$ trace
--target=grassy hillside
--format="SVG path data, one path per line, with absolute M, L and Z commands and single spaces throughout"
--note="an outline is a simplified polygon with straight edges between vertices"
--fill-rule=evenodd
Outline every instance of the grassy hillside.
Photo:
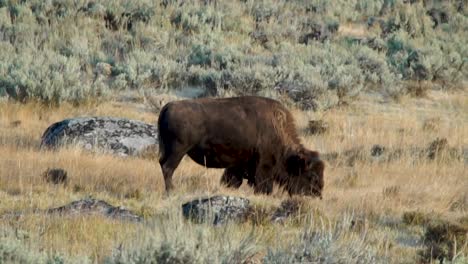
M 155 118 L 148 103 L 133 107 L 126 102 L 113 101 L 94 106 L 73 107 L 67 103 L 53 110 L 32 102 L 25 104 L 0 102 L 0 216 L 0 262 L 10 260 L 26 263 L 36 260 L 66 262 L 148 263 L 151 259 L 164 263 L 278 263 L 321 261 L 325 263 L 428 263 L 433 258 L 445 258 L 447 263 L 466 263 L 468 252 L 466 236 L 468 203 L 466 173 L 466 147 L 468 143 L 468 97 L 466 93 L 451 94 L 430 92 L 427 99 L 404 98 L 401 102 L 383 104 L 370 100 L 364 100 L 322 113 L 293 110 L 301 137 L 307 147 L 318 150 L 328 157 L 323 200 L 295 196 L 292 202 L 300 208 L 283 224 L 270 223 L 267 215 L 290 197 L 276 188 L 272 196 L 256 195 L 246 183 L 238 190 L 225 189 L 219 185 L 222 170 L 203 168 L 186 157 L 174 174 L 175 193 L 165 198 L 163 179 L 158 163 L 152 158 L 121 158 L 103 155 L 94 155 L 72 147 L 53 152 L 40 151 L 38 147 L 42 131 L 50 124 L 68 117 L 84 115 L 113 115 L 154 122 Z M 194 224 L 183 219 L 180 205 L 194 198 L 216 194 L 250 198 L 255 208 L 247 223 L 216 227 Z M 56 207 L 89 196 L 126 207 L 144 216 L 146 223 L 139 224 L 127 223 L 96 216 L 59 217 L 32 213 L 38 209 Z M 50 167 L 60 167 L 68 170 L 70 180 L 67 186 L 50 185 L 42 180 L 41 173 Z M 425 149 L 437 138 L 446 138 L 450 149 L 442 150 L 432 159 L 425 153 L 414 156 L 413 151 L 419 148 Z M 329 123 L 329 131 L 315 136 L 307 132 L 309 119 L 321 119 Z M 373 144 L 381 144 L 387 151 L 398 150 L 385 159 L 373 159 L 370 155 Z M 12 212 L 24 212 L 21 217 L 7 216 Z
M 466 173 L 468 158 L 468 6 L 465 1 L 391 0 L 239 0 L 229 1 L 203 0 L 99 0 L 0 0 L 0 263 L 404 263 L 446 263 L 459 264 L 468 262 L 468 183 Z M 165 197 L 163 177 L 156 156 L 125 158 L 89 153 L 73 146 L 54 151 L 39 150 L 40 136 L 49 125 L 65 118 L 94 115 L 124 117 L 155 123 L 161 104 L 186 96 L 227 96 L 257 94 L 279 99 L 289 107 L 296 118 L 299 134 L 305 146 L 323 153 L 326 164 L 323 200 L 301 197 L 291 198 L 276 187 L 272 196 L 256 195 L 246 183 L 237 191 L 219 185 L 222 170 L 203 168 L 186 157 L 174 174 L 175 193 Z M 216 227 L 186 221 L 181 214 L 181 204 L 192 199 L 216 194 L 246 197 L 253 203 L 253 209 L 245 223 Z M 36 212 L 90 196 L 130 209 L 144 217 L 144 223 L 129 223 L 97 216 L 64 217 L 40 214 Z M 59 166 L 68 172 L 69 182 L 67 186 L 49 184 L 40 176 L 46 169 Z M 284 202 L 298 209 L 283 223 L 272 223 L 268 216 Z M 328 130 L 321 134 L 310 134 L 309 120 L 322 120 L 328 124 Z
M 208 95 L 239 94 L 259 94 L 274 96 L 285 94 L 303 108 L 323 109 L 348 101 L 363 91 L 374 90 L 383 95 L 397 98 L 406 93 L 422 95 L 429 89 L 451 90 L 466 87 L 468 48 L 468 6 L 464 1 L 342 0 L 327 1 L 317 0 L 209 1 L 145 0 L 141 1 L 35 0 L 1 0 L 0 5 L 0 94 L 20 101 L 37 100 L 50 104 L 58 104 L 64 101 L 79 103 L 89 98 L 98 99 L 125 89 L 158 92 L 162 90 L 200 88 Z

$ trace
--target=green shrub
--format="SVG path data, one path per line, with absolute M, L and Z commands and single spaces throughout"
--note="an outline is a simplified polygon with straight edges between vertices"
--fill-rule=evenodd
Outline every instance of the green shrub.
M 157 0 L 127 1 L 48 1 L 33 0 L 29 1 L 0 1 L 0 95 L 19 101 L 36 100 L 51 104 L 67 101 L 76 102 L 108 94 L 111 90 L 134 89 L 184 89 L 188 86 L 213 87 L 227 89 L 230 94 L 266 94 L 285 93 L 302 108 L 324 109 L 348 100 L 369 89 L 395 97 L 415 86 L 447 90 L 462 87 L 468 73 L 466 58 L 468 41 L 464 34 L 468 20 L 464 13 L 467 8 L 454 3 L 423 1 L 380 0 L 288 1 L 277 0 L 259 1 L 179 1 Z M 359 36 L 346 36 L 339 30 L 342 25 L 348 27 L 357 24 L 365 25 L 368 21 L 378 26 L 373 27 Z M 112 74 L 96 76 L 94 71 L 99 62 L 112 65 Z M 420 85 L 426 81 L 431 85 Z
M 302 233 L 294 244 L 289 245 L 286 249 L 269 249 L 267 255 L 263 258 L 263 263 L 381 263 L 384 259 L 379 258 L 376 254 L 374 249 L 366 242 L 362 236 L 351 236 L 349 233 L 349 223 L 346 219 L 343 222 L 329 225 L 325 225 L 317 230 L 307 230 Z
M 76 257 L 70 258 L 66 256 L 55 254 L 48 254 L 26 246 L 28 237 L 28 235 L 18 230 L 15 231 L 7 229 L 2 229 L 0 236 L 0 263 L 25 263 L 23 264 L 35 263 L 40 264 L 45 263 L 49 264 L 72 263 L 91 263 L 90 259 L 83 257 Z
M 8 95 L 14 99 L 21 101 L 31 100 L 39 100 L 49 104 L 58 104 L 63 101 L 72 101 L 77 103 L 90 97 L 95 97 L 104 96 L 107 91 L 107 87 L 100 87 L 83 84 L 82 79 L 83 73 L 80 68 L 80 61 L 74 57 L 69 58 L 53 52 L 44 52 L 30 56 L 26 55 L 13 58 L 9 65 L 5 75 L 0 78 L 2 86 L 6 87 Z
M 188 59 L 188 65 L 196 65 L 207 66 L 211 66 L 213 58 L 212 52 L 211 49 L 203 45 L 194 45 L 196 46 L 192 47 L 192 51 L 189 56 Z
M 203 31 L 215 29 L 221 27 L 222 16 L 211 6 L 191 6 L 179 9 L 174 12 L 171 17 L 171 23 L 176 27 L 181 29 L 185 32 L 191 34 L 195 34 L 200 33 Z
M 210 227 L 182 222 L 182 219 L 176 219 L 156 221 L 153 230 L 157 230 L 153 233 L 147 234 L 144 239 L 133 241 L 129 246 L 115 252 L 103 262 L 108 264 L 117 263 L 219 263 L 244 263 L 250 258 L 258 252 L 253 232 L 249 232 L 240 236 L 233 232 L 233 228 L 229 226 L 225 226 L 215 229 Z

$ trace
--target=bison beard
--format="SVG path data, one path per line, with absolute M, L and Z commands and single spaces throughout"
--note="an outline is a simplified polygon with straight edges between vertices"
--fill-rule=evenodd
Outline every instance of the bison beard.
M 290 112 L 277 101 L 267 98 L 252 96 L 217 99 L 205 98 L 170 102 L 163 107 L 160 113 L 158 121 L 160 156 L 160 163 L 164 178 L 167 193 L 173 188 L 172 175 L 186 153 L 198 164 L 211 168 L 226 168 L 220 181 L 229 187 L 238 188 L 242 183 L 243 179 L 247 179 L 250 186 L 254 187 L 255 193 L 271 194 L 274 181 L 285 188 L 291 194 L 301 194 L 322 197 L 324 164 L 319 157 L 319 153 L 304 148 L 297 135 L 293 118 Z

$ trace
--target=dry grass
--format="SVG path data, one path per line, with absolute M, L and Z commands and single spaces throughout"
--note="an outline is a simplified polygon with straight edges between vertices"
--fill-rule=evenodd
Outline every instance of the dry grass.
M 340 25 L 338 32 L 340 35 L 345 36 L 360 38 L 368 37 L 369 33 L 365 25 L 356 23 L 354 24 L 348 23 L 346 24 Z
M 279 190 L 271 196 L 254 195 L 252 190 L 245 184 L 238 190 L 225 189 L 219 185 L 221 170 L 206 169 L 185 158 L 174 175 L 175 193 L 168 198 L 163 195 L 164 184 L 158 163 L 154 160 L 93 155 L 72 147 L 54 152 L 43 152 L 38 149 L 41 134 L 49 124 L 65 118 L 82 115 L 109 115 L 133 118 L 154 123 L 157 117 L 152 112 L 126 108 L 124 103 L 111 102 L 101 105 L 92 105 L 75 108 L 65 105 L 57 109 L 47 109 L 34 104 L 24 105 L 0 102 L 0 215 L 17 211 L 31 212 L 36 209 L 55 207 L 89 195 L 134 210 L 148 219 L 164 219 L 168 214 L 176 217 L 181 203 L 195 197 L 213 194 L 228 194 L 250 198 L 259 208 L 271 208 L 278 205 L 288 197 Z M 466 165 L 463 160 L 451 160 L 431 161 L 423 159 L 416 162 L 404 156 L 399 159 L 385 163 L 358 161 L 352 166 L 327 165 L 324 200 L 301 198 L 301 213 L 293 220 L 282 225 L 263 222 L 256 227 L 256 244 L 260 247 L 258 257 L 264 256 L 266 248 L 285 247 L 305 226 L 310 216 L 320 222 L 324 220 L 339 221 L 343 215 L 349 215 L 354 222 L 350 235 L 339 239 L 353 239 L 355 230 L 366 231 L 365 243 L 375 249 L 379 255 L 397 263 L 413 263 L 418 257 L 417 252 L 424 247 L 421 241 L 423 225 L 407 226 L 402 220 L 403 213 L 415 211 L 449 219 L 459 219 L 467 215 L 466 194 L 468 187 Z M 306 145 L 323 153 L 344 151 L 359 146 L 369 149 L 374 143 L 389 147 L 408 148 L 412 146 L 425 147 L 437 137 L 447 138 L 450 146 L 461 148 L 468 146 L 468 98 L 465 92 L 452 95 L 435 93 L 424 99 L 404 98 L 400 104 L 376 103 L 374 99 L 364 98 L 349 106 L 324 113 L 294 111 L 300 131 L 306 128 L 310 119 L 322 119 L 329 123 L 329 131 L 320 135 L 302 135 Z M 73 255 L 87 255 L 100 262 L 121 244 L 137 239 L 144 240 L 151 227 L 113 221 L 97 217 L 63 218 L 26 214 L 18 220 L 4 218 L 2 228 L 22 229 L 29 234 L 29 242 L 33 247 L 50 252 L 62 252 Z M 69 182 L 67 186 L 53 186 L 42 181 L 41 173 L 50 167 L 59 167 L 68 170 Z M 246 236 L 251 224 L 247 223 L 229 228 L 236 237 Z M 432 118 L 439 120 L 436 130 L 424 129 L 424 122 Z M 458 250 L 466 256 L 467 246 L 459 245 Z

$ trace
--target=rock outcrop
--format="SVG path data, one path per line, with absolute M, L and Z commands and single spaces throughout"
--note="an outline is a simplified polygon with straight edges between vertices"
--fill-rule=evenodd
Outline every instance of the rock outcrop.
M 55 123 L 48 127 L 42 136 L 41 143 L 41 148 L 55 148 L 67 144 L 76 144 L 88 150 L 92 150 L 105 153 L 109 153 L 121 156 L 135 156 L 140 154 L 149 148 L 154 148 L 157 143 L 157 129 L 155 126 L 139 121 L 121 118 L 107 117 L 82 117 L 68 119 Z
M 292 199 L 289 199 L 282 202 L 279 208 L 276 209 L 271 217 L 271 222 L 276 223 L 282 223 L 292 216 L 293 215 L 297 213 L 302 205 L 300 201 Z
M 55 214 L 71 216 L 78 215 L 100 215 L 114 219 L 132 221 L 138 222 L 142 220 L 142 217 L 126 209 L 120 207 L 116 207 L 104 201 L 91 198 L 87 198 L 85 199 L 77 200 L 63 206 L 46 210 L 46 214 Z
M 48 209 L 35 209 L 31 211 L 21 211 L 7 212 L 0 215 L 0 220 L 17 221 L 25 217 L 29 217 L 33 215 L 57 215 L 63 217 L 69 217 L 100 216 L 106 217 L 111 219 L 134 222 L 140 222 L 144 219 L 135 213 L 124 208 L 114 206 L 104 201 L 91 198 L 83 198 L 85 199 L 76 200 L 62 206 Z

